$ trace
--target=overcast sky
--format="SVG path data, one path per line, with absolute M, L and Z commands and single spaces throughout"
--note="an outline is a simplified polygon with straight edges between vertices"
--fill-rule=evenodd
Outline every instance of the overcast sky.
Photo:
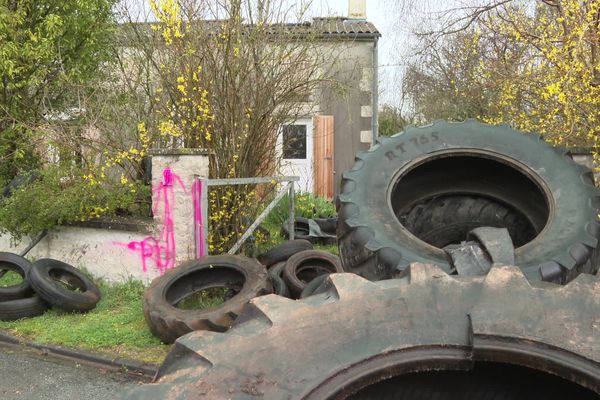
M 395 6 L 396 0 L 367 0 L 367 20 L 373 23 L 382 34 L 379 44 L 380 90 L 380 105 L 386 103 L 396 104 L 399 100 L 398 90 L 400 86 L 397 81 L 401 75 L 402 69 L 402 57 L 398 50 L 408 44 L 410 37 L 408 32 L 400 28 L 398 22 L 402 18 L 398 15 L 399 11 Z M 348 0 L 314 0 L 312 12 L 314 16 L 326 16 L 331 15 L 348 16 Z

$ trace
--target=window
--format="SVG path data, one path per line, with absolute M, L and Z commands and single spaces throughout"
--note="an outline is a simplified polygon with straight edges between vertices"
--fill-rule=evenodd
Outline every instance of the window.
M 307 125 L 285 125 L 282 127 L 283 145 L 283 159 L 307 159 Z

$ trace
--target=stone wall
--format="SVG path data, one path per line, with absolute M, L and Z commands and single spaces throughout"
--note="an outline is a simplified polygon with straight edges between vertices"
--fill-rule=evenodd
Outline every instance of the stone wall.
M 209 165 L 208 154 L 202 150 L 184 150 L 155 153 L 152 158 L 152 176 L 154 219 L 146 221 L 122 221 L 94 222 L 69 226 L 64 226 L 52 231 L 27 254 L 27 259 L 54 258 L 80 268 L 85 268 L 95 276 L 114 282 L 133 278 L 148 282 L 166 270 L 184 261 L 195 257 L 196 239 L 194 233 L 194 212 L 192 186 L 194 176 L 207 177 Z M 30 238 L 13 245 L 9 236 L 0 236 L 0 251 L 21 252 L 30 242 Z

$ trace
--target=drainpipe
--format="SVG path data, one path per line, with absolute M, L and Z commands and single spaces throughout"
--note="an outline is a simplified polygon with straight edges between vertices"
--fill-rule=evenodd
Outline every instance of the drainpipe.
M 377 143 L 378 139 L 378 38 L 376 35 L 374 39 L 373 52 L 373 68 L 372 91 L 372 135 L 371 146 L 373 146 Z

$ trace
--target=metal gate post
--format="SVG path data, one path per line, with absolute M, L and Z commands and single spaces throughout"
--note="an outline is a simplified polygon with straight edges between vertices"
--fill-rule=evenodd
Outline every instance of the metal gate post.
M 194 204 L 195 242 L 196 258 L 202 257 L 208 254 L 208 223 L 209 219 L 208 210 L 208 183 L 206 179 L 196 177 L 193 183 L 192 192 Z
M 295 226 L 295 182 L 291 181 L 289 188 L 289 205 L 290 203 L 289 216 L 288 224 L 289 232 L 289 240 L 294 240 L 295 232 L 294 234 Z

